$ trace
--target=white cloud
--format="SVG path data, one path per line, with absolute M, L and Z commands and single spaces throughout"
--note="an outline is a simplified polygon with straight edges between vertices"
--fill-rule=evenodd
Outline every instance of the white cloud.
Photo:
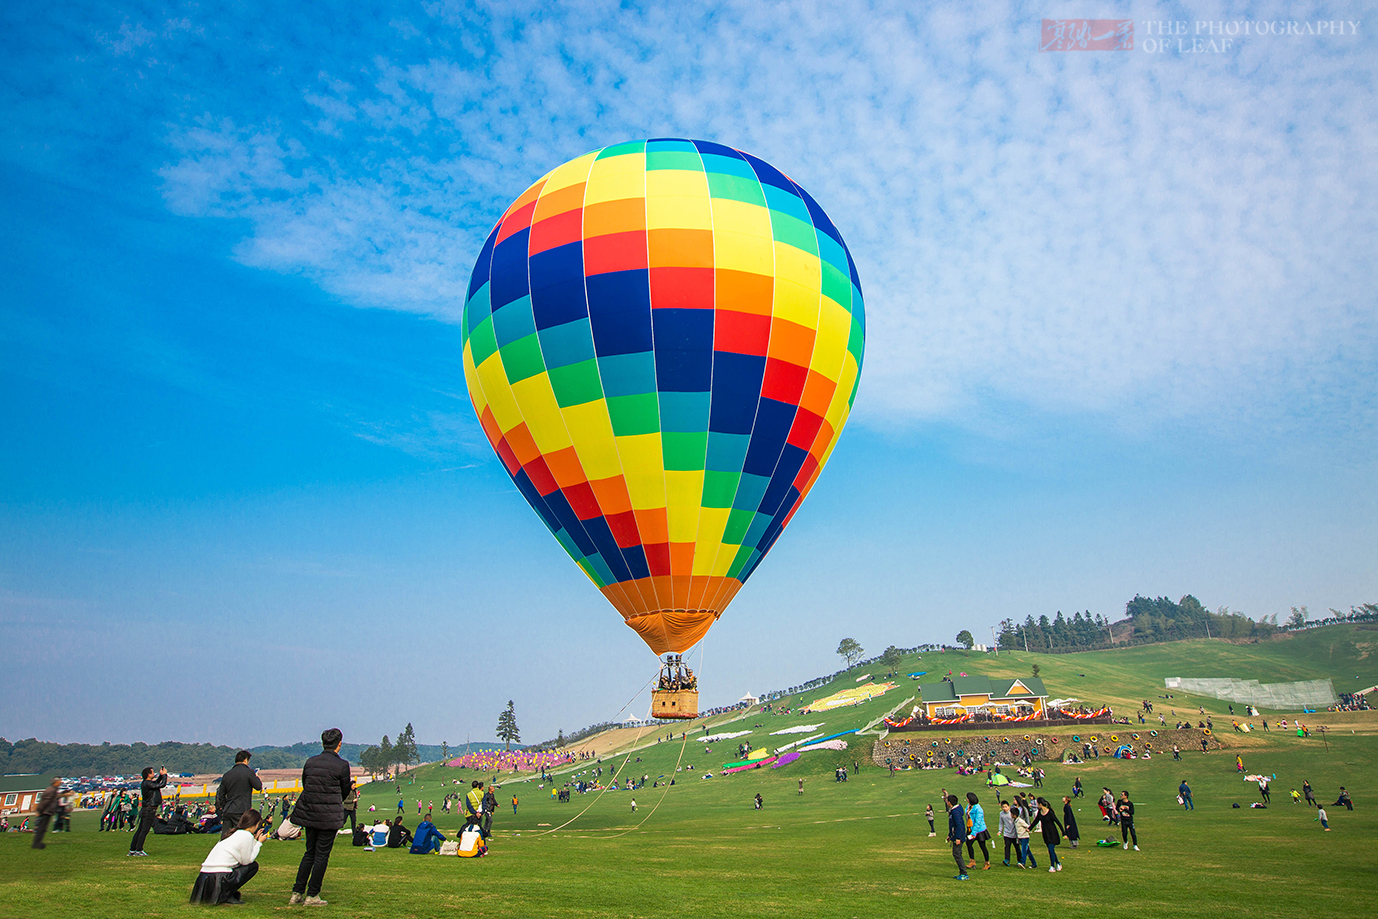
M 247 218 L 251 231 L 236 252 L 244 263 L 308 277 L 355 305 L 456 316 L 477 245 L 502 208 L 539 174 L 585 150 L 627 138 L 667 134 L 715 139 L 762 155 L 810 189 L 840 225 L 858 261 L 868 302 L 869 337 L 859 417 L 881 427 L 905 420 L 950 419 L 980 425 L 988 403 L 1021 404 L 1049 412 L 1106 414 L 1132 426 L 1185 417 L 1243 425 L 1293 412 L 1373 414 L 1371 403 L 1344 395 L 1378 355 L 1372 258 L 1378 244 L 1372 205 L 1378 152 L 1371 59 L 1362 38 L 1242 41 L 1237 55 L 1038 54 L 1038 16 L 998 4 L 923 14 L 901 4 L 862 12 L 852 5 L 745 3 L 707 9 L 670 5 L 638 12 L 607 1 L 569 10 L 541 5 L 429 6 L 430 22 L 394 20 L 375 58 L 343 62 L 315 86 L 285 90 L 276 120 L 238 128 L 228 112 L 175 130 L 173 159 L 162 172 L 168 205 L 179 213 Z

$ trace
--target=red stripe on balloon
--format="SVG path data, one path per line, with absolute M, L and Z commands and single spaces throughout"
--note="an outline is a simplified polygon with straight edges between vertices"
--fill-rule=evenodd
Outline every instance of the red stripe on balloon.
M 761 394 L 765 398 L 769 398 L 792 405 L 797 406 L 807 377 L 807 368 L 783 360 L 770 358 L 767 361 Z
M 584 240 L 584 268 L 586 276 L 626 270 L 644 269 L 648 268 L 645 230 L 638 230 L 595 237 Z

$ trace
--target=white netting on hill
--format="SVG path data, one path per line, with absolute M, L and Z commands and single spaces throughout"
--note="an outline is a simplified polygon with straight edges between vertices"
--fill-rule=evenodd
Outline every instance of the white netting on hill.
M 1211 696 L 1221 700 L 1254 705 L 1258 707 L 1279 710 L 1297 710 L 1329 706 L 1338 702 L 1331 679 L 1285 683 L 1263 684 L 1256 680 L 1243 680 L 1228 678 L 1165 678 L 1165 688 L 1201 695 Z

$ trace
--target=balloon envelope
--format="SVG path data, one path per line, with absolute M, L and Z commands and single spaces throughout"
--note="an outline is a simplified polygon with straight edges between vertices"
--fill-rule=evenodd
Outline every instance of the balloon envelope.
M 555 169 L 519 195 L 490 234 L 474 267 L 463 314 L 463 360 L 469 393 L 486 435 L 519 489 L 575 561 L 655 653 L 683 652 L 702 637 L 770 549 L 824 466 L 850 411 L 863 358 L 864 314 L 858 273 L 838 230 L 810 195 L 766 162 L 726 146 L 700 141 L 660 139 L 619 144 L 586 154 Z

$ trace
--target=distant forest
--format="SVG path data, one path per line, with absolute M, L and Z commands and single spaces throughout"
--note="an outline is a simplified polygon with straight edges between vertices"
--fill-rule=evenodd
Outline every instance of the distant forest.
M 1264 640 L 1281 631 L 1293 631 L 1314 626 L 1305 607 L 1292 609 L 1291 619 L 1280 625 L 1276 614 L 1256 620 L 1221 607 L 1214 613 L 1206 609 L 1197 598 L 1189 594 L 1175 602 L 1166 597 L 1150 598 L 1136 595 L 1126 606 L 1127 619 L 1112 623 L 1107 617 L 1079 612 L 1068 618 L 1059 610 L 1051 620 L 1045 614 L 1036 620 L 1030 615 L 1022 625 L 1009 618 L 1001 622 L 998 643 L 1000 649 L 1057 653 L 1166 642 L 1195 638 L 1220 638 L 1236 640 Z M 1354 607 L 1347 614 L 1332 609 L 1323 624 L 1378 621 L 1378 605 L 1370 603 Z
M 184 772 L 198 774 L 223 772 L 233 764 L 237 747 L 207 744 L 192 744 L 170 741 L 157 744 L 59 744 L 30 739 L 13 742 L 0 738 L 0 774 L 54 773 L 69 777 L 104 775 L 138 775 L 144 767 L 166 767 L 174 775 Z M 253 767 L 263 769 L 300 768 L 307 758 L 322 751 L 319 741 L 284 746 L 251 746 Z M 442 745 L 417 745 L 418 760 L 425 762 L 439 760 L 442 755 Z M 357 765 L 367 745 L 344 743 L 340 752 L 344 758 Z M 471 743 L 468 750 L 492 749 L 501 746 L 495 743 Z M 461 755 L 466 747 L 444 747 L 449 756 Z

